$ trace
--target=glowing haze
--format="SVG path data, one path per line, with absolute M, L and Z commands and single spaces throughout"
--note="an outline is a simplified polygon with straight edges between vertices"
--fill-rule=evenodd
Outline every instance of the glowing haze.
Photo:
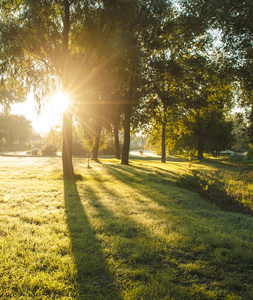
M 45 103 L 41 108 L 40 114 L 36 110 L 36 104 L 34 99 L 32 95 L 29 95 L 26 101 L 22 103 L 18 103 L 13 105 L 11 109 L 11 114 L 23 115 L 30 120 L 34 129 L 37 133 L 44 134 L 50 131 L 51 128 L 57 125 L 62 123 L 62 116 L 65 109 L 67 109 L 69 102 L 67 96 L 61 92 L 56 92 L 50 101 Z

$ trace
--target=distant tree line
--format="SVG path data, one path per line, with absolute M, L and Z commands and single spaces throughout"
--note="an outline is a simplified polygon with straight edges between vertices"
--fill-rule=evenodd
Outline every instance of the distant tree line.
M 62 157 L 64 177 L 73 177 L 72 155 L 73 151 L 73 117 L 78 124 L 84 142 L 89 147 L 94 159 L 98 158 L 99 146 L 104 144 L 108 134 L 113 133 L 116 158 L 121 158 L 122 164 L 128 164 L 131 131 L 143 130 L 151 133 L 152 138 L 160 141 L 162 162 L 166 162 L 166 152 L 180 149 L 197 149 L 199 159 L 203 158 L 204 151 L 209 150 L 216 156 L 222 150 L 231 146 L 233 138 L 231 121 L 228 114 L 236 103 L 250 109 L 247 136 L 252 141 L 252 35 L 252 24 L 251 20 L 252 4 L 250 0 L 237 2 L 229 0 L 224 3 L 220 1 L 196 0 L 191 1 L 143 0 L 97 0 L 93 1 L 81 0 L 21 0 L 2 0 L 0 6 L 0 35 L 2 43 L 0 53 L 1 75 L 1 91 L 17 90 L 22 100 L 30 90 L 39 104 L 60 87 L 71 98 L 71 109 L 65 112 L 63 118 L 63 149 Z M 119 131 L 123 129 L 123 143 L 121 152 L 119 141 Z M 154 136 L 160 134 L 159 140 Z

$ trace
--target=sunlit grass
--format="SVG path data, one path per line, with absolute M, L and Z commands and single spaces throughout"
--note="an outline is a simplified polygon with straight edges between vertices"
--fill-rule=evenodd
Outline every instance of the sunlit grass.
M 75 158 L 74 163 L 77 175 L 75 182 L 63 181 L 61 173 L 61 158 L 36 158 L 0 157 L 1 165 L 0 182 L 0 299 L 207 299 L 253 299 L 253 242 L 252 238 L 253 222 L 251 216 L 232 212 L 223 211 L 209 201 L 178 184 L 183 176 L 189 173 L 189 163 L 181 161 L 175 161 L 162 164 L 156 161 L 132 160 L 130 166 L 123 166 L 116 160 L 102 160 L 102 164 L 91 162 L 89 169 L 85 159 Z M 210 162 L 204 164 L 194 163 L 190 170 L 206 171 L 210 172 L 218 166 Z M 222 170 L 222 163 L 218 168 Z

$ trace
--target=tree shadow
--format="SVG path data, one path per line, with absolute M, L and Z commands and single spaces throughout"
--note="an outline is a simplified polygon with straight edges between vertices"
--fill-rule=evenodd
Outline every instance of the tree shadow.
M 71 241 L 72 251 L 74 258 L 77 271 L 76 280 L 78 299 L 122 299 L 120 293 L 116 288 L 114 282 L 113 277 L 106 264 L 100 243 L 96 239 L 95 233 L 88 219 L 83 206 L 77 189 L 76 182 L 73 180 L 64 180 L 64 188 L 65 208 Z
M 87 172 L 92 181 L 87 181 L 83 187 L 88 196 L 91 207 L 95 210 L 95 218 L 104 225 L 100 228 L 105 243 L 111 243 L 107 254 L 114 263 L 115 271 L 119 279 L 118 283 L 123 292 L 132 283 L 141 290 L 143 285 L 150 288 L 149 292 L 153 291 L 151 286 L 160 284 L 156 291 L 161 292 L 166 290 L 166 294 L 158 294 L 165 299 L 169 297 L 170 289 L 176 288 L 185 293 L 185 298 L 173 296 L 174 299 L 191 299 L 195 296 L 199 299 L 207 299 L 202 291 L 211 289 L 218 280 L 220 283 L 221 294 L 223 286 L 227 286 L 227 282 L 236 275 L 241 281 L 245 273 L 249 274 L 251 269 L 247 265 L 251 259 L 251 248 L 243 248 L 234 241 L 242 240 L 240 231 L 236 231 L 232 240 L 230 236 L 231 226 L 245 228 L 250 220 L 245 216 L 226 214 L 219 214 L 218 210 L 187 189 L 178 187 L 169 178 L 174 174 L 158 172 L 145 166 L 140 167 L 108 164 L 102 166 Z M 155 295 L 145 298 L 146 294 L 143 290 L 143 299 L 162 299 Z M 236 246 L 236 251 L 228 259 L 227 254 Z M 249 235 L 243 234 L 243 239 L 251 241 Z M 244 290 L 243 284 L 238 284 L 238 291 Z M 166 283 L 159 283 L 161 273 Z M 194 286 L 200 288 L 199 292 L 194 292 Z M 210 266 L 210 272 L 201 266 Z M 236 289 L 231 286 L 231 291 L 236 293 Z M 170 288 L 163 288 L 169 284 Z
M 189 191 L 196 193 L 204 199 L 210 202 L 223 211 L 240 213 L 253 216 L 253 211 L 251 207 L 246 206 L 233 196 L 228 194 L 224 188 L 224 184 L 214 177 L 210 185 L 207 174 L 203 177 L 199 172 L 193 171 L 189 174 L 180 175 L 174 172 L 157 167 L 152 167 L 148 168 L 137 166 L 121 166 L 107 165 L 107 169 L 110 174 L 119 180 L 133 187 L 138 186 L 138 190 L 145 195 L 151 194 L 156 191 L 154 185 L 162 183 L 168 187 L 174 185 L 175 185 Z M 152 189 L 148 182 L 152 183 L 153 188 Z M 140 186 L 140 182 L 145 185 Z
M 121 165 L 119 166 L 111 165 L 107 165 L 106 167 L 109 174 L 110 174 L 119 180 L 132 186 L 136 184 L 143 183 L 143 187 L 145 194 L 147 190 L 151 187 L 147 184 L 150 182 L 155 183 L 171 184 L 175 184 L 179 177 L 178 173 L 154 166 L 151 166 L 147 168 L 144 166 L 130 166 L 132 165 L 125 166 Z M 138 189 L 142 190 L 142 187 L 138 185 Z

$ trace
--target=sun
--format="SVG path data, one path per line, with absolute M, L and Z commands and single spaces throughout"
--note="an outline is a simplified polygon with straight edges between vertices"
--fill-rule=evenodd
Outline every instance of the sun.
M 68 109 L 69 105 L 69 100 L 68 96 L 61 91 L 57 91 L 53 96 L 51 101 L 51 105 L 52 111 L 57 112 L 58 115 L 62 115 L 65 110 Z
M 64 111 L 68 109 L 69 107 L 69 100 L 68 96 L 61 91 L 57 91 L 48 102 L 47 102 L 42 106 L 40 114 L 33 122 L 33 126 L 37 132 L 43 134 L 50 131 L 50 129 L 54 127 L 62 124 L 62 119 Z
M 70 107 L 70 102 L 68 96 L 61 91 L 57 91 L 50 100 L 42 104 L 41 109 L 39 115 L 36 109 L 36 103 L 34 98 L 32 94 L 29 95 L 26 101 L 22 103 L 18 103 L 12 106 L 11 113 L 14 114 L 23 115 L 30 120 L 33 127 L 36 132 L 43 135 L 50 131 L 50 129 L 54 127 L 62 124 L 62 119 L 64 111 Z

